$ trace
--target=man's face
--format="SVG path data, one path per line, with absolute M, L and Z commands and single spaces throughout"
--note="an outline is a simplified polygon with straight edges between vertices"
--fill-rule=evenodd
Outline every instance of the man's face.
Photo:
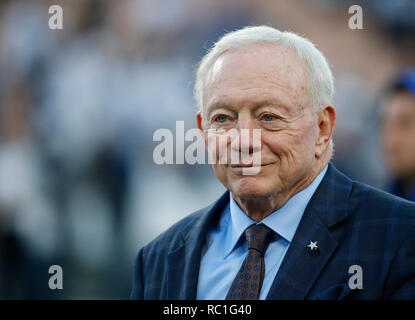
M 216 175 L 226 188 L 239 197 L 261 197 L 281 193 L 294 188 L 309 176 L 314 166 L 316 141 L 318 134 L 317 117 L 312 108 L 308 87 L 305 67 L 292 52 L 288 52 L 275 45 L 256 45 L 246 49 L 228 52 L 219 57 L 211 68 L 205 80 L 203 102 L 204 108 L 200 120 L 204 138 L 209 148 L 213 142 L 207 138 L 208 130 L 215 129 L 227 132 L 234 128 L 239 133 L 244 129 L 252 133 L 254 129 L 261 129 L 260 141 L 253 141 L 251 134 L 251 139 L 241 140 L 240 146 L 248 146 L 252 155 L 260 153 L 261 165 L 259 172 L 253 175 L 244 174 L 243 167 L 231 163 L 223 164 L 216 162 L 213 166 Z M 227 149 L 229 154 L 232 147 L 229 139 L 223 146 L 216 146 L 217 150 Z M 221 155 L 217 154 L 215 158 L 219 159 Z
M 382 140 L 386 156 L 387 163 L 392 173 L 398 178 L 402 178 L 415 175 L 415 98 L 408 92 L 402 91 L 388 100 L 384 107 L 382 114 Z

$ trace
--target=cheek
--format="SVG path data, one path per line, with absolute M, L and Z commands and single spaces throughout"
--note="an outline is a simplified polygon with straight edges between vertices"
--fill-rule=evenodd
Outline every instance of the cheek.
M 298 130 L 299 134 L 298 135 L 298 143 L 302 151 L 303 156 L 307 158 L 309 157 L 314 158 L 315 153 L 316 149 L 316 143 L 318 139 L 318 128 L 316 124 L 314 122 L 310 121 L 310 122 L 304 124 L 301 129 Z
M 280 158 L 288 158 L 290 164 L 293 161 L 301 161 L 310 157 L 314 156 L 314 144 L 315 134 L 309 126 L 308 128 L 298 128 L 284 132 L 277 132 L 266 134 L 263 139 L 264 149 L 266 149 Z
M 229 189 L 229 181 L 227 169 L 225 165 L 217 164 L 212 164 L 213 170 L 218 180 L 228 189 Z

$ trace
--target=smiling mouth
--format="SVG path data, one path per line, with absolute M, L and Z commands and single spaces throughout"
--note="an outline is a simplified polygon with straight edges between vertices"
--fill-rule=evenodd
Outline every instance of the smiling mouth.
M 252 164 L 233 164 L 229 166 L 232 168 L 244 168 L 259 167 L 263 167 L 271 165 L 272 163 L 265 164 L 261 164 L 259 165 L 251 163 Z

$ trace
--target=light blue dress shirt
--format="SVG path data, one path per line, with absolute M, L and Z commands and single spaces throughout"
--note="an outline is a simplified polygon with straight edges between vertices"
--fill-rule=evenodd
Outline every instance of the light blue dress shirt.
M 243 233 L 251 225 L 257 223 L 246 215 L 239 207 L 231 194 L 229 203 L 224 209 L 217 227 L 208 233 L 206 242 L 203 248 L 199 272 L 197 295 L 197 300 L 224 300 L 247 254 L 247 243 Z M 327 165 L 313 181 L 310 185 L 290 198 L 283 206 L 261 221 L 275 232 L 274 238 L 270 243 L 264 255 L 265 265 L 265 275 L 259 299 L 264 300 L 267 296 L 276 275 L 292 240 L 308 203 L 327 171 Z

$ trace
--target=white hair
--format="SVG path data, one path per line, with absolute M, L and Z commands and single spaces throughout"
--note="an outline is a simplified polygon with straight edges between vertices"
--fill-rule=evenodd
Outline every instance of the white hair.
M 257 44 L 275 44 L 285 49 L 294 51 L 300 60 L 306 65 L 309 89 L 311 96 L 312 105 L 315 111 L 319 111 L 321 107 L 331 103 L 333 98 L 334 92 L 333 76 L 329 66 L 324 56 L 315 46 L 312 42 L 294 33 L 286 31 L 282 32 L 274 28 L 267 26 L 250 26 L 226 34 L 218 40 L 202 59 L 197 70 L 194 91 L 194 95 L 199 112 L 203 110 L 203 92 L 204 82 L 210 69 L 217 59 L 224 53 L 230 50 L 242 49 Z

